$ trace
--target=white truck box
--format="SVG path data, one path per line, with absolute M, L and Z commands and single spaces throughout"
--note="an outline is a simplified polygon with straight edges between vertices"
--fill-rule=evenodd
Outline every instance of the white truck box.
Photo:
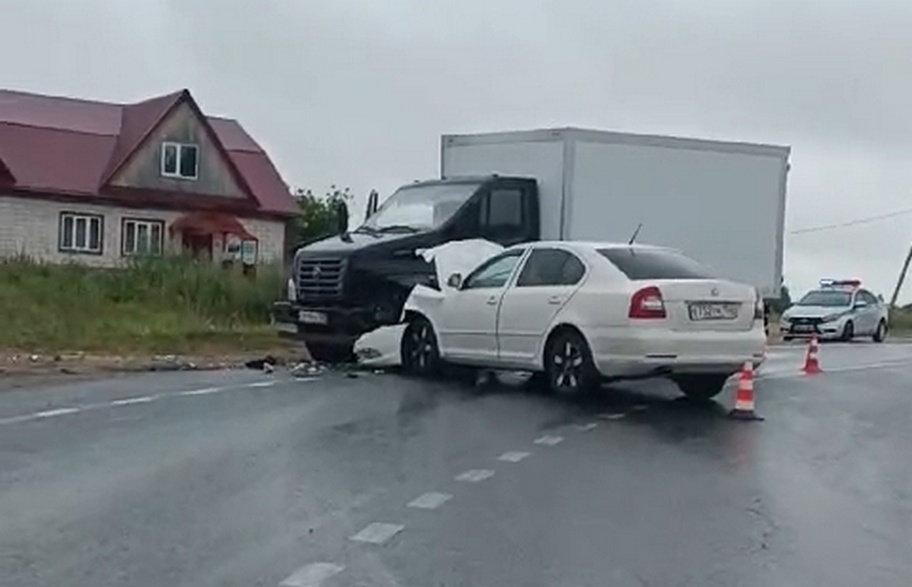
M 674 247 L 714 268 L 723 277 L 758 287 L 765 298 L 778 297 L 782 274 L 785 203 L 790 147 L 641 135 L 570 128 L 443 136 L 441 142 L 441 177 L 494 174 L 537 178 L 540 195 L 541 239 L 626 242 L 642 223 L 637 242 Z

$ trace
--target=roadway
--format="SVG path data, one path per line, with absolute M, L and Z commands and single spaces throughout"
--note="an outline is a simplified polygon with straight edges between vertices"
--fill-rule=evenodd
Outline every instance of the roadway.
M 303 379 L 245 371 L 136 375 L 0 392 L 0 583 L 5 587 L 144 587 L 543 586 L 807 586 L 905 586 L 912 583 L 912 465 L 907 453 L 912 443 L 912 344 L 821 345 L 822 376 L 804 377 L 799 371 L 804 347 L 773 347 L 756 380 L 756 401 L 763 423 L 727 420 L 731 389 L 707 406 L 682 401 L 665 382 L 646 382 L 616 387 L 591 402 L 566 402 L 498 384 L 487 388 L 406 380 L 392 374 L 329 374 Z

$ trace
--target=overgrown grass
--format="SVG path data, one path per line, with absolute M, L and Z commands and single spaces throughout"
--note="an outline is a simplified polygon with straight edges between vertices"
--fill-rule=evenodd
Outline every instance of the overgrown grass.
M 62 265 L 43 264 L 22 257 L 0 261 L 0 347 L 38 352 L 73 351 L 130 353 L 135 352 L 175 353 L 216 352 L 259 349 L 279 344 L 276 334 L 268 324 L 271 304 L 284 290 L 281 267 L 258 266 L 255 278 L 211 264 L 181 257 L 134 259 L 126 268 L 98 269 L 76 264 Z

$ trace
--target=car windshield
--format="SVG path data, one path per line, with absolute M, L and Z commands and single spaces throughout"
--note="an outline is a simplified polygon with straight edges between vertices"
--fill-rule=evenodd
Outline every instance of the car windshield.
M 815 290 L 809 292 L 798 301 L 796 305 L 801 306 L 836 307 L 848 306 L 851 302 L 852 293 L 841 291 Z
M 454 183 L 408 186 L 402 187 L 390 196 L 383 204 L 365 223 L 362 228 L 367 230 L 380 231 L 400 228 L 404 229 L 425 230 L 437 228 L 451 218 L 479 187 L 480 183 Z

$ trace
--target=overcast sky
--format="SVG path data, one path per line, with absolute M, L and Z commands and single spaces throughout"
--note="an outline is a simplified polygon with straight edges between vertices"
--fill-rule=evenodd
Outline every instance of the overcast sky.
M 894 0 L 389 0 L 0 0 L 0 85 L 7 88 L 130 102 L 187 87 L 207 113 L 237 117 L 270 153 L 288 183 L 323 191 L 331 183 L 349 186 L 361 196 L 374 186 L 384 193 L 404 182 L 438 175 L 439 134 L 570 125 L 612 130 L 782 144 L 793 147 L 788 199 L 787 231 L 851 221 L 912 208 L 912 34 L 912 1 Z M 788 235 L 786 242 L 786 280 L 797 292 L 812 286 L 819 277 L 857 276 L 888 297 L 912 237 L 912 214 L 837 229 Z M 912 285 L 900 299 L 912 301 Z

